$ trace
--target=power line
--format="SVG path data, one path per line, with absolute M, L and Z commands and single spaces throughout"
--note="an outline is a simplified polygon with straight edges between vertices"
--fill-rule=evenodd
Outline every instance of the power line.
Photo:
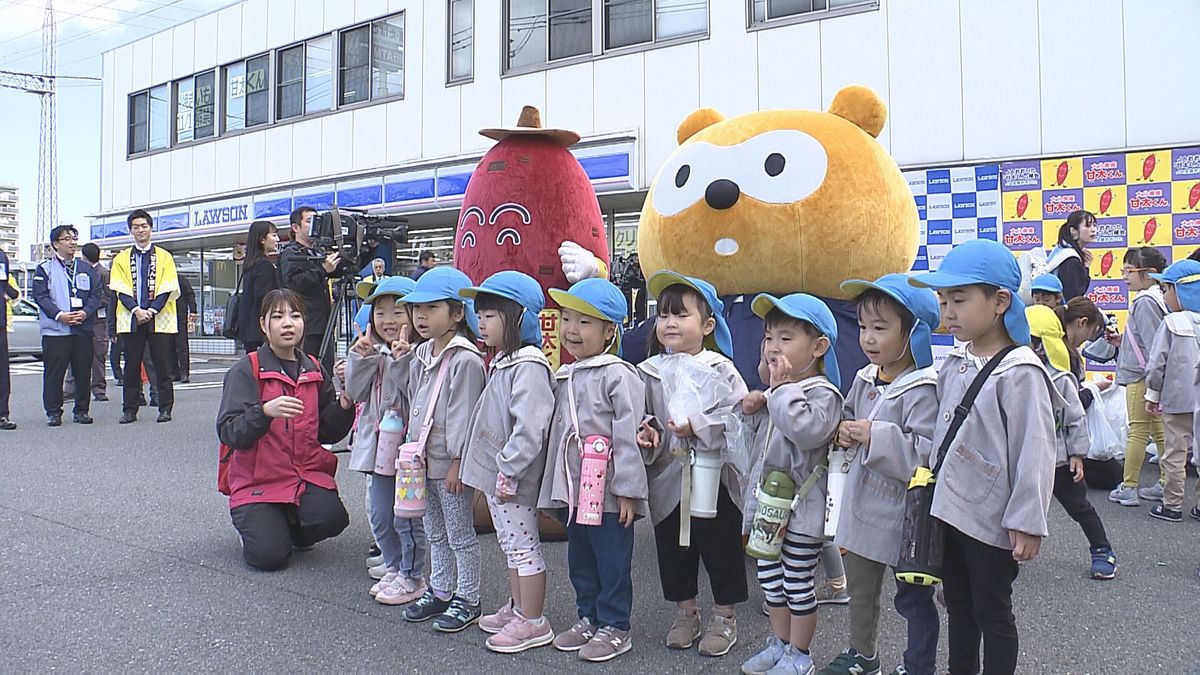
M 115 25 L 132 25 L 136 27 L 154 30 L 158 30 L 164 27 L 139 25 L 132 22 L 127 19 L 116 21 L 99 17 L 90 17 L 89 12 L 104 8 L 118 0 L 108 0 L 100 5 L 90 6 L 91 9 L 70 15 L 67 18 L 88 16 L 95 20 L 107 22 L 108 25 L 103 26 L 75 35 L 59 42 L 59 46 L 70 44 L 99 33 L 109 30 Z M 130 19 L 151 15 L 163 9 L 176 6 L 184 0 L 172 0 L 166 3 L 155 3 L 153 8 L 134 14 Z M 29 47 L 0 57 L 6 61 L 25 58 L 38 51 L 41 47 Z M 1 45 L 26 36 L 33 32 L 26 33 L 0 42 Z

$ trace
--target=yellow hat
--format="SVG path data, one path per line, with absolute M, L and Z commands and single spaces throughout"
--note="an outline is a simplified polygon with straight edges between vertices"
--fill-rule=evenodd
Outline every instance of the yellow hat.
M 1048 307 L 1041 305 L 1034 305 L 1026 308 L 1026 318 L 1029 324 L 1031 336 L 1041 339 L 1045 353 L 1052 367 L 1062 372 L 1071 372 L 1069 353 L 1064 338 L 1065 333 L 1062 325 L 1056 313 Z

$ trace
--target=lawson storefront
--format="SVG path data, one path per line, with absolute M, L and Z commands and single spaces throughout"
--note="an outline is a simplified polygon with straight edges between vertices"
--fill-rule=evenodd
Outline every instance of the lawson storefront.
M 180 272 L 196 290 L 198 319 L 191 328 L 194 349 L 211 353 L 233 353 L 235 345 L 221 336 L 226 301 L 238 284 L 249 223 L 260 218 L 275 221 L 285 238 L 288 217 L 293 209 L 308 205 L 322 212 L 334 205 L 406 216 L 409 220 L 409 241 L 393 252 L 391 268 L 395 274 L 407 273 L 415 266 L 420 251 L 433 250 L 443 263 L 452 262 L 455 225 L 462 198 L 479 156 L 437 165 L 346 176 L 340 179 L 224 196 L 195 203 L 172 203 L 146 207 L 154 218 L 154 242 L 172 251 Z M 632 136 L 588 141 L 572 149 L 594 186 L 605 217 L 610 246 L 616 254 L 630 253 L 636 245 L 636 219 L 645 195 L 634 187 L 643 183 L 630 173 L 636 165 L 636 144 Z M 109 253 L 132 245 L 126 223 L 126 213 L 111 213 L 95 218 L 90 227 L 90 238 Z

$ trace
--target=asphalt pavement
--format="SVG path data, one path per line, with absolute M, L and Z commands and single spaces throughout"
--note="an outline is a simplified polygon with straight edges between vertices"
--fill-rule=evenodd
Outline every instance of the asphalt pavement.
M 0 433 L 0 634 L 0 672 L 64 671 L 352 671 L 432 673 L 502 672 L 733 673 L 767 639 L 767 619 L 757 611 L 762 596 L 751 576 L 751 600 L 739 609 L 740 642 L 728 656 L 716 660 L 664 648 L 662 638 L 674 612 L 660 595 L 651 528 L 644 522 L 637 524 L 633 652 L 606 665 L 587 664 L 547 647 L 514 656 L 493 655 L 482 646 L 486 636 L 475 627 L 455 635 L 436 634 L 429 625 L 405 624 L 400 610 L 373 603 L 363 561 L 371 534 L 363 512 L 364 480 L 342 467 L 338 476 L 352 524 L 341 536 L 294 555 L 287 570 L 259 573 L 244 566 L 224 498 L 215 491 L 216 442 L 214 428 L 224 362 L 194 363 L 192 384 L 179 387 L 172 423 L 156 425 L 152 410 L 143 410 L 138 423 L 119 427 L 119 390 L 110 382 L 108 402 L 92 403 L 93 426 L 72 425 L 68 411 L 63 428 L 47 429 L 41 410 L 39 367 L 25 363 L 14 369 L 12 408 L 19 430 Z M 1149 518 L 1147 511 L 1109 504 L 1103 491 L 1090 492 L 1121 560 L 1117 579 L 1105 583 L 1089 580 L 1086 539 L 1057 503 L 1051 506 L 1051 534 L 1037 560 L 1023 566 L 1014 591 L 1021 643 L 1019 673 L 1200 673 L 1200 661 L 1191 632 L 1200 591 L 1200 522 L 1166 523 Z M 564 542 L 543 547 L 550 571 L 547 615 L 556 628 L 566 630 L 575 619 L 573 597 L 566 573 Z M 830 661 L 845 645 L 848 612 L 844 607 L 822 607 L 813 653 L 819 665 Z M 503 559 L 493 535 L 482 536 L 485 612 L 507 598 Z M 901 658 L 904 625 L 890 605 L 892 588 L 888 588 L 879 644 L 885 673 Z M 944 612 L 940 664 L 945 665 Z M 1147 465 L 1145 483 L 1157 469 Z

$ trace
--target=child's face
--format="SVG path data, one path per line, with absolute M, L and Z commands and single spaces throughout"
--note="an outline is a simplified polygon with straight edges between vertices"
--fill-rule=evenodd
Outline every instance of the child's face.
M 443 300 L 435 302 L 412 305 L 412 319 L 413 327 L 421 338 L 427 340 L 445 336 L 450 333 L 454 332 L 464 316 L 464 311 L 462 305 L 451 306 L 450 301 Z
M 1162 285 L 1164 293 L 1164 299 L 1170 311 L 1175 312 L 1181 311 L 1182 307 L 1177 294 L 1175 284 L 1164 283 Z
M 298 347 L 303 340 L 304 330 L 304 321 L 302 312 L 297 308 L 293 308 L 285 305 L 273 308 L 267 316 L 260 319 L 260 327 L 269 345 L 274 348 L 281 349 L 293 349 Z
M 805 330 L 806 326 L 798 320 L 787 318 L 773 323 L 764 329 L 763 356 L 768 364 L 773 364 L 781 357 L 785 357 L 792 367 L 791 378 L 811 377 L 817 369 L 818 360 L 826 353 L 830 346 L 828 338 L 821 336 L 814 337 Z
M 385 296 L 376 299 L 372 306 L 372 319 L 377 335 L 385 341 L 390 342 L 399 338 L 401 329 L 409 324 L 408 314 L 403 304 L 396 302 L 393 296 Z
M 496 309 L 485 309 L 476 312 L 479 322 L 480 337 L 488 347 L 501 349 L 504 345 L 505 323 L 503 315 Z
M 1052 309 L 1057 308 L 1060 303 L 1060 294 L 1044 291 L 1033 290 L 1032 295 L 1035 305 L 1043 305 Z
M 617 333 L 615 324 L 563 307 L 561 321 L 561 333 L 563 344 L 570 355 L 578 360 L 598 355 L 606 351 Z
M 1147 272 L 1152 270 L 1147 270 L 1140 268 L 1126 262 L 1122 268 L 1123 278 L 1127 281 L 1130 291 L 1139 292 L 1148 289 L 1155 282 L 1148 276 Z
M 880 366 L 890 365 L 903 359 L 909 349 L 909 335 L 904 331 L 901 316 L 888 303 L 880 302 L 870 306 L 860 305 L 859 311 L 860 345 L 871 363 Z
M 959 340 L 965 342 L 971 342 L 985 335 L 999 321 L 1011 303 L 1011 297 L 1008 290 L 999 289 L 990 298 L 979 286 L 971 285 L 937 290 L 941 309 L 942 326 Z
M 703 319 L 695 294 L 687 293 L 682 296 L 683 310 L 677 314 L 660 310 L 656 323 L 656 335 L 660 344 L 671 352 L 695 354 L 702 350 L 704 338 L 715 330 L 716 322 L 713 317 Z

